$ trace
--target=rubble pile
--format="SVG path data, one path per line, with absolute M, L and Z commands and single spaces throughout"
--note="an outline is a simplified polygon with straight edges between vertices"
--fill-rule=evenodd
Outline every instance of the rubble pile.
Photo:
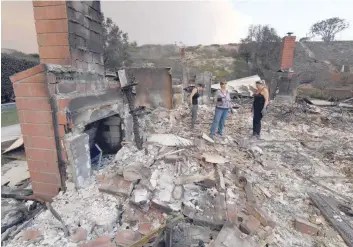
M 272 106 L 263 120 L 262 139 L 252 139 L 251 134 L 252 120 L 249 105 L 242 105 L 227 118 L 224 136 L 211 139 L 207 136 L 215 109 L 211 106 L 199 105 L 198 124 L 194 130 L 190 129 L 190 110 L 184 106 L 170 111 L 159 107 L 144 117 L 142 124 L 146 138 L 141 151 L 132 143 L 125 144 L 113 159 L 105 159 L 108 163 L 94 173 L 83 189 L 76 191 L 69 182 L 67 192 L 58 194 L 51 205 L 59 213 L 71 236 L 64 236 L 63 226 L 48 210 L 40 214 L 31 224 L 5 245 L 10 247 L 25 246 L 156 246 L 162 238 L 165 246 L 179 247 L 194 246 L 243 246 L 346 246 L 342 238 L 330 225 L 310 199 L 310 193 L 320 193 L 334 198 L 352 207 L 353 195 L 352 171 L 353 163 L 353 135 L 352 114 L 309 106 L 303 104 L 296 106 Z M 176 222 L 170 221 L 177 216 L 182 218 Z M 311 116 L 316 116 L 322 120 L 317 121 Z

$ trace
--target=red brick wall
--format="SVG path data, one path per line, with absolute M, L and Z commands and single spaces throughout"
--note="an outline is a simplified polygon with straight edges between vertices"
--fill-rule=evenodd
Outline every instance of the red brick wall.
M 101 22 L 100 1 L 33 1 L 34 15 L 36 26 L 37 38 L 39 50 L 39 54 L 41 63 L 49 63 L 65 65 L 70 65 L 78 69 L 94 71 L 100 75 L 104 74 L 103 52 L 102 27 Z
M 33 189 L 34 195 L 40 198 L 48 200 L 57 194 L 61 186 L 61 178 L 59 170 L 54 128 L 53 111 L 50 102 L 49 88 L 47 82 L 51 80 L 46 76 L 45 72 L 44 65 L 39 65 L 32 68 L 14 75 L 10 78 L 13 84 L 16 98 L 16 104 L 24 142 L 25 151 Z
M 40 59 L 41 63 L 51 63 L 65 65 L 71 65 L 71 59 L 68 38 L 68 24 L 66 8 L 66 1 L 33 1 L 34 16 L 37 35 L 37 39 Z
M 280 68 L 283 69 L 288 69 L 293 67 L 293 62 L 295 45 L 295 41 L 296 37 L 294 36 L 285 36 L 282 41 L 281 53 L 280 62 Z
M 14 75 L 10 78 L 13 84 L 18 112 L 24 143 L 27 161 L 30 173 L 34 195 L 43 199 L 49 200 L 65 187 L 64 169 L 67 158 L 62 140 L 71 123 L 67 122 L 65 109 L 73 98 L 78 96 L 66 94 L 74 92 L 83 94 L 87 91 L 103 89 L 109 85 L 103 85 L 104 66 L 103 60 L 102 28 L 101 24 L 100 1 L 33 1 L 34 15 L 40 60 L 42 64 Z M 86 72 L 90 71 L 92 76 L 91 81 L 87 81 L 87 77 L 81 78 L 72 77 L 67 83 L 65 78 L 51 72 L 44 63 L 68 65 Z M 116 87 L 116 83 L 111 86 Z

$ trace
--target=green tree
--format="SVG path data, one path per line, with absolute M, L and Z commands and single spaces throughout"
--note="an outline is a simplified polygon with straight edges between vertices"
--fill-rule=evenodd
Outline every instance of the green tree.
M 122 67 L 126 66 L 130 66 L 132 62 L 131 55 L 131 50 L 137 47 L 137 42 L 129 42 L 128 34 L 122 31 L 109 17 L 105 19 L 102 14 L 103 35 L 104 55 L 104 63 L 106 68 L 112 70 L 117 70 Z
M 337 17 L 333 17 L 325 20 L 320 21 L 312 25 L 310 32 L 313 35 L 321 36 L 321 39 L 326 42 L 329 42 L 334 40 L 335 39 L 335 35 L 340 32 L 349 27 L 349 23 L 345 20 Z

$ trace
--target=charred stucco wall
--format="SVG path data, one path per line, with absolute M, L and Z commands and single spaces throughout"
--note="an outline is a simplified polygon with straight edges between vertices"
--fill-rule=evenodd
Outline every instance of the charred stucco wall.
M 161 106 L 169 109 L 173 109 L 173 96 L 172 81 L 170 72 L 170 68 L 129 68 L 125 70 L 130 78 L 134 78 L 134 81 L 138 83 L 136 87 L 136 92 L 135 107 L 144 106 L 148 108 L 155 108 Z

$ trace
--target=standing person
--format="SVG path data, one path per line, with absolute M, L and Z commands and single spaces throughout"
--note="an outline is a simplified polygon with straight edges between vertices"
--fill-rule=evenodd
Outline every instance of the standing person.
M 200 96 L 200 91 L 201 93 L 204 89 L 204 84 L 200 83 L 195 87 L 194 87 L 190 95 L 191 111 L 191 127 L 193 130 L 197 119 L 198 105 L 198 99 Z
M 252 109 L 253 115 L 253 136 L 257 137 L 258 138 L 260 137 L 261 127 L 261 121 L 262 117 L 266 114 L 266 108 L 269 102 L 269 93 L 264 80 L 260 80 L 262 81 L 256 81 L 256 87 L 257 89 L 256 93 L 252 96 L 254 96 L 254 100 Z
M 211 138 L 215 137 L 216 128 L 217 130 L 217 134 L 222 136 L 222 133 L 224 126 L 225 121 L 227 117 L 228 111 L 231 106 L 231 100 L 230 95 L 227 89 L 226 90 L 227 83 L 223 79 L 220 83 L 220 89 L 217 93 L 217 102 L 215 110 L 215 113 L 210 133 Z

